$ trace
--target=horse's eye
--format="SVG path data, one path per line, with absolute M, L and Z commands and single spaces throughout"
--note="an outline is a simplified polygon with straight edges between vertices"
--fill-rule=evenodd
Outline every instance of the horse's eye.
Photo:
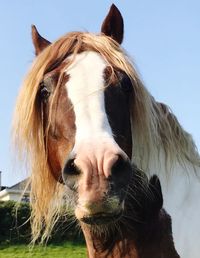
M 133 88 L 132 85 L 131 79 L 126 75 L 122 77 L 124 78 L 122 79 L 120 84 L 123 91 L 127 92 L 131 92 Z
M 119 82 L 121 89 L 125 92 L 131 92 L 132 90 L 133 89 L 131 80 L 128 75 L 124 72 L 119 71 L 118 73 L 117 71 L 117 77 L 118 75 Z
M 47 102 L 49 97 L 51 93 L 50 92 L 43 82 L 40 84 L 40 92 L 39 92 L 41 100 L 42 101 L 46 103 Z

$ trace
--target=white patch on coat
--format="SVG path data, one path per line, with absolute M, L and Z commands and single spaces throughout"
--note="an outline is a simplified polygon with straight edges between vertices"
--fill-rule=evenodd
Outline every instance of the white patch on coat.
M 193 168 L 190 166 L 191 169 L 187 170 L 190 175 L 188 175 L 184 168 L 180 166 L 176 166 L 172 173 L 171 177 L 168 182 L 164 176 L 160 176 L 163 189 L 164 203 L 164 207 L 171 216 L 172 220 L 172 227 L 175 246 L 181 258 L 198 258 L 199 256 L 200 249 L 199 245 L 200 241 L 200 180 L 194 174 Z
M 177 164 L 173 166 L 171 171 L 166 172 L 164 153 L 162 151 L 158 161 L 156 153 L 152 159 L 150 169 L 150 175 L 157 174 L 160 180 L 162 189 L 164 204 L 164 208 L 168 213 L 171 217 L 172 221 L 172 228 L 175 247 L 177 251 L 181 258 L 199 258 L 200 246 L 199 248 L 200 240 L 200 180 L 197 174 L 200 175 L 200 169 L 196 168 L 196 174 L 193 166 L 189 164 L 184 166 Z

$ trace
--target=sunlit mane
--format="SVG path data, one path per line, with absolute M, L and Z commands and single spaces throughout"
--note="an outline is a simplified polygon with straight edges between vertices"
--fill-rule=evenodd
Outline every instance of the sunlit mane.
M 188 162 L 196 166 L 200 166 L 200 159 L 192 139 L 189 134 L 185 132 L 167 106 L 156 102 L 141 82 L 129 58 L 121 47 L 113 40 L 107 36 L 90 34 L 89 33 L 73 32 L 64 36 L 54 43 L 48 46 L 35 60 L 25 80 L 18 97 L 14 118 L 13 129 L 14 142 L 21 160 L 27 159 L 31 173 L 31 199 L 33 212 L 32 219 L 33 241 L 34 241 L 43 234 L 42 240 L 48 237 L 61 211 L 64 192 L 64 187 L 55 180 L 51 174 L 48 164 L 45 149 L 44 132 L 42 114 L 38 101 L 37 96 L 39 85 L 47 71 L 51 70 L 55 65 L 64 61 L 69 55 L 76 56 L 76 54 L 87 50 L 95 51 L 101 54 L 114 73 L 114 69 L 125 71 L 132 81 L 134 89 L 133 103 L 131 108 L 133 133 L 133 161 L 137 163 L 142 169 L 148 169 L 149 160 L 152 158 L 148 153 L 163 151 L 166 158 L 166 164 L 172 164 L 177 161 L 183 164 Z M 70 62 L 66 62 L 65 70 L 73 61 L 71 57 Z

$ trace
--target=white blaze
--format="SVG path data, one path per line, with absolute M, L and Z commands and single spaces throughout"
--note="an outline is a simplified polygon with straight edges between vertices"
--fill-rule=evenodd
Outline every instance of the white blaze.
M 104 85 L 104 71 L 106 67 L 106 63 L 103 59 L 98 53 L 87 51 L 77 55 L 73 63 L 67 70 L 67 74 L 71 77 L 67 83 L 67 88 L 68 96 L 74 106 L 74 110 L 76 118 L 76 142 L 78 142 L 84 138 L 99 137 L 105 136 L 112 138 L 112 132 L 106 115 L 104 101 L 104 91 L 103 93 Z
M 104 174 L 107 178 L 110 174 L 111 168 L 118 158 L 118 155 L 123 156 L 126 160 L 127 156 L 114 140 L 105 109 L 104 94 L 104 86 L 105 82 L 104 77 L 104 71 L 107 65 L 107 64 L 101 55 L 95 52 L 87 51 L 77 55 L 70 66 L 68 67 L 66 72 L 69 76 L 69 80 L 66 85 L 68 96 L 72 103 L 75 114 L 76 133 L 75 138 L 75 145 L 72 152 L 77 155 L 75 162 L 77 166 L 81 167 L 85 174 L 92 176 L 95 173 Z

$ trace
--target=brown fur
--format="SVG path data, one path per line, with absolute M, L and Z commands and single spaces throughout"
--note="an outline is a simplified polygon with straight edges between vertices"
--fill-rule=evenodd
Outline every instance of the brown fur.
M 170 217 L 162 207 L 162 195 L 158 177 L 153 176 L 147 184 L 143 174 L 135 168 L 134 175 L 141 178 L 134 182 L 134 180 L 129 184 L 133 191 L 131 195 L 128 193 L 125 205 L 125 210 L 122 218 L 111 227 L 107 226 L 109 228 L 98 229 L 94 230 L 92 226 L 88 226 L 83 223 L 81 226 L 84 233 L 88 250 L 88 254 L 90 258 L 144 258 L 179 258 L 174 246 L 172 234 L 171 219 Z M 145 187 L 145 192 L 143 187 Z
M 45 114 L 44 117 L 52 119 L 47 121 L 47 124 L 44 129 L 49 136 L 47 140 L 48 160 L 49 165 L 54 176 L 57 181 L 62 181 L 61 172 L 65 162 L 67 154 L 68 154 L 74 144 L 75 126 L 74 124 L 75 118 L 73 110 L 71 107 L 71 104 L 67 96 L 65 88 L 64 89 L 66 82 L 68 79 L 66 75 L 62 80 L 62 82 L 59 87 L 60 87 L 60 91 L 55 96 L 51 97 L 56 99 L 50 105 L 51 101 L 42 109 Z M 67 117 L 68 122 L 64 123 Z
M 148 168 L 149 160 L 153 151 L 159 151 L 163 148 L 171 165 L 177 161 L 181 163 L 189 162 L 194 165 L 200 165 L 200 160 L 193 142 L 191 138 L 182 128 L 172 113 L 154 100 L 142 83 L 131 62 L 125 52 L 116 41 L 111 38 L 112 35 L 97 35 L 88 33 L 74 32 L 68 34 L 51 44 L 42 39 L 35 30 L 33 38 L 36 49 L 37 56 L 25 80 L 18 97 L 14 118 L 13 127 L 14 142 L 20 157 L 28 162 L 28 168 L 31 173 L 31 182 L 32 222 L 33 242 L 42 235 L 42 241 L 48 238 L 61 212 L 63 212 L 63 198 L 66 194 L 64 186 L 57 181 L 60 177 L 59 172 L 64 163 L 64 161 L 72 147 L 75 128 L 71 125 L 74 118 L 73 110 L 68 102 L 66 93 L 63 92 L 62 86 L 67 78 L 64 78 L 64 72 L 74 60 L 73 58 L 79 53 L 88 50 L 98 52 L 107 62 L 113 76 L 118 70 L 123 72 L 131 79 L 134 95 L 130 101 L 130 113 L 132 124 L 133 149 L 132 154 L 132 160 L 137 163 L 140 168 Z M 52 89 L 51 104 L 44 107 L 38 99 L 38 93 L 40 89 L 41 82 L 52 72 L 57 69 L 56 73 L 51 84 Z M 64 117 L 68 117 L 69 123 L 63 127 L 59 127 Z M 70 62 L 65 63 L 66 58 L 72 54 L 72 58 Z M 106 23 L 109 22 L 110 17 L 105 23 L 103 28 L 107 27 Z M 61 104 L 65 101 L 65 107 Z M 117 40 L 120 42 L 121 38 Z

